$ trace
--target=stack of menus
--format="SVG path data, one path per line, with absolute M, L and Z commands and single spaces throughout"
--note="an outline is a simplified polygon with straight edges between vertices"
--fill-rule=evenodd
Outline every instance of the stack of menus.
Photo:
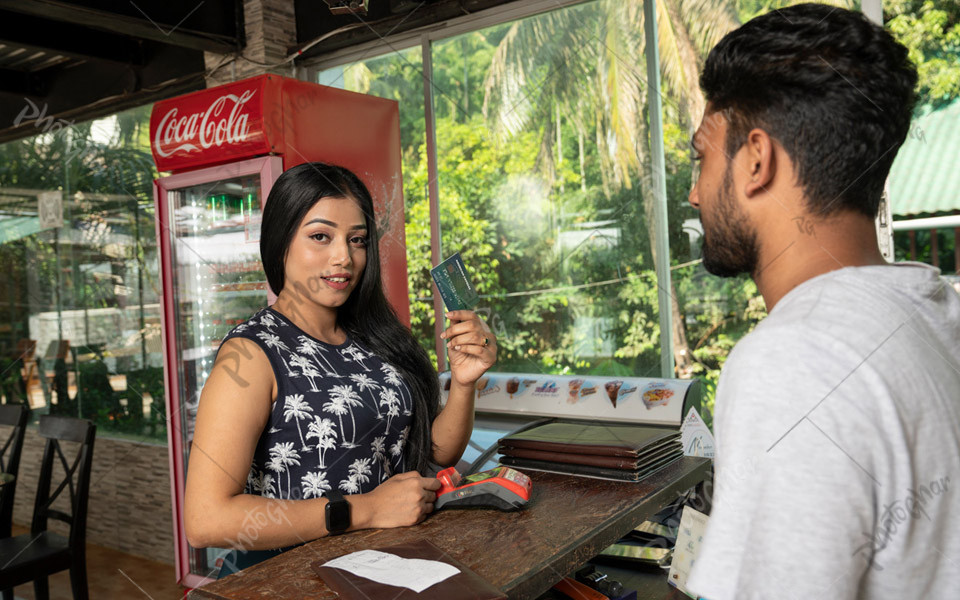
M 498 452 L 502 455 L 500 463 L 519 469 L 534 470 L 604 479 L 636 482 L 672 463 L 683 456 L 679 430 L 674 429 L 624 424 L 590 423 L 558 423 L 551 423 L 513 434 L 499 440 Z

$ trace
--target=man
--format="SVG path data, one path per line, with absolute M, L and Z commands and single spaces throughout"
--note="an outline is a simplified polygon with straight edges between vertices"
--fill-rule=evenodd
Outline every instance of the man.
M 687 587 L 708 600 L 851 598 L 892 599 L 960 598 L 960 391 L 960 299 L 934 268 L 917 263 L 887 264 L 878 249 L 874 222 L 887 173 L 909 129 L 917 76 L 904 48 L 859 13 L 807 3 L 760 16 L 727 35 L 710 53 L 700 81 L 709 105 L 693 141 L 702 172 L 689 197 L 703 224 L 703 260 L 708 271 L 724 277 L 749 272 L 765 300 L 770 315 L 736 345 L 724 368 L 717 392 L 715 422 L 717 450 L 714 508 Z

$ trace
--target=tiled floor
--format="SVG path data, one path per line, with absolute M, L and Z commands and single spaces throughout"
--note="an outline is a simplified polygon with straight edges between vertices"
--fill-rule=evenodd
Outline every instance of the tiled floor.
M 134 600 L 139 599 L 166 600 L 181 600 L 185 591 L 175 583 L 175 571 L 173 566 L 130 555 L 111 549 L 87 543 L 87 564 L 89 595 L 91 599 L 113 599 Z M 67 570 L 49 577 L 50 600 L 69 600 L 73 599 Z M 16 599 L 35 600 L 32 583 L 15 588 Z M 18 535 L 29 532 L 26 528 L 14 525 L 13 534 Z

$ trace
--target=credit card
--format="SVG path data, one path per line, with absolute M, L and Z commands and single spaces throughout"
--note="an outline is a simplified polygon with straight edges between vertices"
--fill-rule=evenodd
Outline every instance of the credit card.
M 471 310 L 476 306 L 479 300 L 479 295 L 468 279 L 465 267 L 459 252 L 457 252 L 432 269 L 431 273 L 446 307 L 448 311 L 461 310 Z

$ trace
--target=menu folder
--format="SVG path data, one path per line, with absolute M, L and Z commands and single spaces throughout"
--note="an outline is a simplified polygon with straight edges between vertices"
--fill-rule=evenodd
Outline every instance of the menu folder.
M 499 440 L 500 445 L 523 449 L 564 453 L 637 458 L 655 445 L 671 439 L 679 439 L 679 430 L 631 425 L 557 422 L 545 424 L 528 430 L 509 435 Z
M 655 444 L 650 448 L 642 452 L 636 457 L 606 456 L 586 454 L 563 453 L 529 449 L 502 445 L 498 447 L 498 453 L 510 457 L 599 467 L 631 471 L 643 468 L 647 464 L 661 457 L 665 454 L 683 449 L 679 439 L 669 439 Z
M 608 480 L 638 482 L 683 457 L 683 451 L 679 450 L 655 461 L 641 469 L 633 471 L 545 461 L 517 458 L 506 456 L 501 457 L 500 462 L 504 465 L 521 470 L 531 470 Z
M 330 589 L 346 600 L 402 600 L 425 599 L 447 600 L 453 598 L 465 600 L 507 600 L 505 594 L 464 565 L 426 539 L 375 549 L 402 557 L 439 561 L 454 565 L 461 572 L 425 589 L 419 594 L 407 588 L 392 586 L 361 577 L 347 571 L 322 565 L 332 558 L 313 562 L 312 566 Z

